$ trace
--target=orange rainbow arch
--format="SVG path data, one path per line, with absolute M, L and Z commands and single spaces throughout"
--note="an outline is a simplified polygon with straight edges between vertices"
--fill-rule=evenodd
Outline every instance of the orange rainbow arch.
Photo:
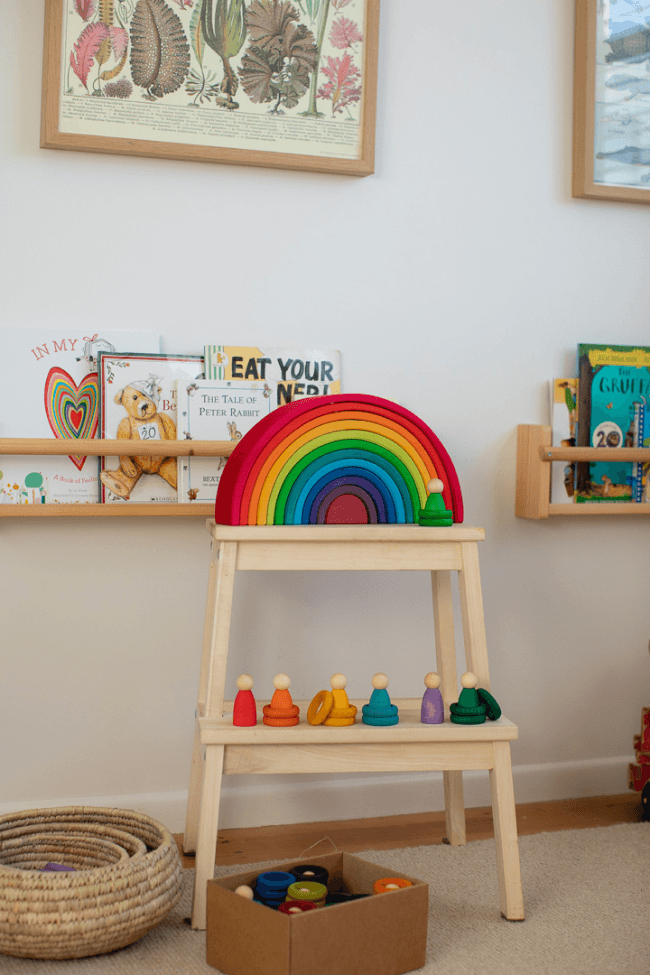
M 302 399 L 279 408 L 258 422 L 238 443 L 221 475 L 215 506 L 215 520 L 222 525 L 284 525 L 348 523 L 403 524 L 417 522 L 419 510 L 427 500 L 426 482 L 435 477 L 443 482 L 443 499 L 457 524 L 463 520 L 463 502 L 459 483 L 452 461 L 439 439 L 420 418 L 389 400 L 354 393 Z

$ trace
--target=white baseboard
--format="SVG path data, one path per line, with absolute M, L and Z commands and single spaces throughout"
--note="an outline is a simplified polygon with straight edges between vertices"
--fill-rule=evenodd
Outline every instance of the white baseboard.
M 441 773 L 383 774 L 382 775 L 300 776 L 258 776 L 225 778 L 222 792 L 219 827 L 223 829 L 362 818 L 443 810 L 444 802 Z M 621 794 L 628 790 L 628 765 L 633 759 L 633 755 L 611 758 L 513 767 L 516 803 L 522 803 Z M 0 803 L 0 815 L 31 808 L 76 805 L 84 805 L 133 809 L 151 816 L 163 823 L 175 834 L 184 830 L 187 793 L 183 791 L 157 793 L 30 800 L 21 802 Z M 488 772 L 473 771 L 463 773 L 465 808 L 491 805 Z

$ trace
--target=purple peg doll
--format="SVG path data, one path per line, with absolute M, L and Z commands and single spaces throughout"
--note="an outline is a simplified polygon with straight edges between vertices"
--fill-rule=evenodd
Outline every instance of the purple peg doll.
M 421 710 L 421 722 L 435 724 L 444 722 L 444 705 L 441 693 L 439 687 L 441 680 L 438 674 L 434 672 L 430 672 L 425 676 L 424 681 L 426 688 L 427 688 L 423 696 Z

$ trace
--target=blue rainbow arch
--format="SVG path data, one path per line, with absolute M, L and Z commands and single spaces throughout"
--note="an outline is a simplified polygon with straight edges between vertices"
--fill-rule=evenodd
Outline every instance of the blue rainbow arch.
M 441 442 L 420 418 L 388 400 L 357 394 L 308 398 L 279 408 L 258 422 L 237 445 L 221 476 L 215 507 L 215 518 L 220 524 L 250 524 L 287 525 L 343 523 L 402 524 L 415 523 L 427 497 L 427 482 L 435 477 L 443 482 L 443 500 L 457 523 L 463 520 L 462 496 L 455 469 Z

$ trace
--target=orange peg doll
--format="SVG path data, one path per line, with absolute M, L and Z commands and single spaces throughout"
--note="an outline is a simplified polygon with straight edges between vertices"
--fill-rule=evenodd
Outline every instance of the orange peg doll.
M 277 674 L 273 681 L 275 690 L 270 704 L 263 707 L 263 723 L 270 726 L 291 726 L 299 723 L 299 707 L 294 705 L 289 691 L 290 679 L 286 674 Z

